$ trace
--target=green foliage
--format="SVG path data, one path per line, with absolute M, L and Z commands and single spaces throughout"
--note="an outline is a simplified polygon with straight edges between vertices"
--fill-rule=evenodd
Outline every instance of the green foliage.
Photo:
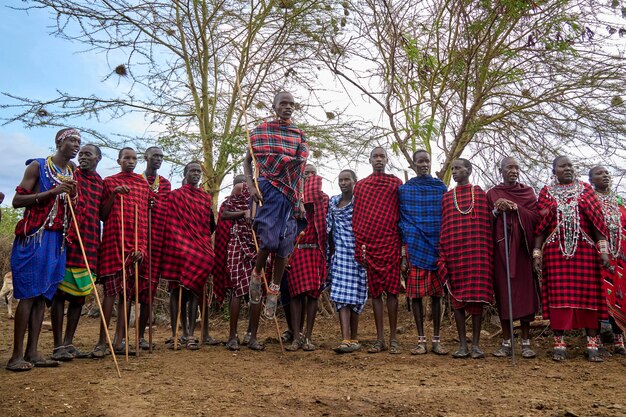
M 17 209 L 10 207 L 1 207 L 0 209 L 2 212 L 2 218 L 0 222 L 0 235 L 12 238 L 14 235 L 15 227 L 17 223 L 23 216 L 23 209 Z

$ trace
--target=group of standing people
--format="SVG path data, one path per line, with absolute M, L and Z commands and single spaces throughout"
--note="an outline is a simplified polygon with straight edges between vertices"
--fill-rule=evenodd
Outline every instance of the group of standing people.
M 322 179 L 312 164 L 307 164 L 308 148 L 304 133 L 290 120 L 296 104 L 290 92 L 277 93 L 272 106 L 278 118 L 262 123 L 250 132 L 243 175 L 236 175 L 231 193 L 220 208 L 215 222 L 211 196 L 201 188 L 202 164 L 195 160 L 185 165 L 183 187 L 172 191 L 169 181 L 158 174 L 164 155 L 157 146 L 145 150 L 146 169 L 141 175 L 134 172 L 139 160 L 133 148 L 119 150 L 120 173 L 102 179 L 95 170 L 102 156 L 97 145 L 82 145 L 79 131 L 65 128 L 55 136 L 56 154 L 29 162 L 12 204 L 25 209 L 24 218 L 18 223 L 11 259 L 15 297 L 20 300 L 15 317 L 14 348 L 6 369 L 17 371 L 49 366 L 78 357 L 103 357 L 107 354 L 106 331 L 117 299 L 118 317 L 112 347 L 116 353 L 128 352 L 128 314 L 133 300 L 138 302 L 138 349 L 153 349 L 144 331 L 151 322 L 151 305 L 161 278 L 169 282 L 172 337 L 166 343 L 171 348 L 198 349 L 199 343 L 214 344 L 204 314 L 202 341 L 194 337 L 198 307 L 207 305 L 207 282 L 212 276 L 214 296 L 222 301 L 230 289 L 230 330 L 226 349 L 265 349 L 256 337 L 265 297 L 264 315 L 273 319 L 280 303 L 285 310 L 288 328 L 282 335 L 289 351 L 316 349 L 312 337 L 319 296 L 327 286 L 339 317 L 342 339 L 334 349 L 339 354 L 359 351 L 358 322 L 369 295 L 372 300 L 377 339 L 366 351 L 400 353 L 397 337 L 398 296 L 404 278 L 419 337 L 410 352 L 417 355 L 429 352 L 424 326 L 424 297 L 431 297 L 434 327 L 429 351 L 442 355 L 449 353 L 440 338 L 442 299 L 448 291 L 460 340 L 454 358 L 484 358 L 479 338 L 483 307 L 496 299 L 505 338 L 494 356 L 511 356 L 513 347 L 509 318 L 521 320 L 522 357 L 534 358 L 529 336 L 530 325 L 541 304 L 544 318 L 549 318 L 555 337 L 553 360 L 565 360 L 564 330 L 585 328 L 587 336 L 587 354 L 590 361 L 601 361 L 603 349 L 597 334 L 600 322 L 609 318 L 615 334 L 614 353 L 626 354 L 622 337 L 626 319 L 622 295 L 626 289 L 623 277 L 625 209 L 610 187 L 610 175 L 604 167 L 595 167 L 588 173 L 592 186 L 577 179 L 570 158 L 560 156 L 553 161 L 554 184 L 543 187 L 537 200 L 533 189 L 518 182 L 521 167 L 513 157 L 501 161 L 502 183 L 486 192 L 469 182 L 473 165 L 463 158 L 452 162 L 453 190 L 431 175 L 430 153 L 420 149 L 412 155 L 416 177 L 404 183 L 386 171 L 387 151 L 379 146 L 370 152 L 371 175 L 359 181 L 352 170 L 341 170 L 338 180 L 341 194 L 330 198 L 322 191 Z M 81 352 L 72 344 L 85 296 L 92 292 L 91 274 L 103 286 L 102 323 L 99 340 L 91 352 Z M 50 304 L 55 347 L 49 360 L 41 356 L 36 348 L 46 306 Z M 239 339 L 238 320 L 243 301 L 249 301 L 249 322 L 243 338 Z M 471 350 L 466 340 L 466 315 L 471 315 L 473 331 Z M 385 300 L 390 330 L 388 344 L 383 330 Z M 78 168 L 70 161 L 78 155 Z M 63 332 L 67 300 L 67 325 Z M 26 348 L 22 341 L 28 328 Z

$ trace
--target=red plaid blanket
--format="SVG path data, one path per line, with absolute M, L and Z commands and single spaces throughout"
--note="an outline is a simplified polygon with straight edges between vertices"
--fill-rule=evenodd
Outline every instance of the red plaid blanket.
M 400 216 L 399 210 L 398 189 L 403 182 L 393 175 L 381 173 L 374 173 L 366 178 L 357 182 L 354 189 L 354 208 L 352 220 L 356 246 L 355 251 L 356 260 L 366 268 L 370 295 L 375 298 L 386 292 L 396 295 L 400 289 L 400 274 L 401 240 L 398 224 Z
M 159 282 L 161 254 L 166 221 L 167 199 L 171 189 L 171 183 L 165 178 L 159 175 L 159 184 L 158 193 L 151 189 L 149 190 L 149 198 L 154 200 L 154 205 L 151 210 L 152 223 L 151 232 L 152 275 L 153 287 Z M 141 264 L 140 275 L 147 279 L 149 274 L 149 267 L 148 259 Z M 146 179 L 149 185 L 154 183 L 156 177 L 148 175 Z M 147 286 L 144 286 L 147 291 Z
M 310 296 L 319 297 L 321 285 L 326 281 L 326 248 L 327 236 L 326 221 L 329 198 L 322 190 L 322 177 L 316 175 L 306 178 L 304 185 L 304 200 L 306 212 L 307 225 L 294 251 L 288 276 L 288 284 L 290 295 L 294 296 L 308 292 Z
M 130 189 L 130 194 L 123 195 L 124 203 L 124 249 L 126 258 L 135 250 L 134 231 L 135 225 L 134 216 L 136 204 L 138 208 L 138 249 L 146 258 L 147 250 L 147 221 L 148 185 L 139 174 L 121 172 L 104 179 L 101 205 L 107 201 L 116 186 L 127 185 Z M 115 202 L 108 216 L 104 221 L 104 228 L 99 253 L 99 276 L 103 277 L 114 274 L 121 270 L 122 263 L 121 256 L 121 220 L 122 214 L 120 201 L 120 196 L 116 196 Z
M 214 238 L 214 263 L 212 272 L 213 280 L 213 293 L 218 301 L 222 301 L 226 295 L 226 291 L 230 286 L 230 278 L 227 269 L 227 252 L 231 233 L 231 229 L 234 221 L 222 219 L 221 216 L 231 196 L 228 196 L 219 209 L 218 220 Z
M 167 223 L 162 254 L 161 269 L 163 279 L 180 282 L 182 286 L 191 290 L 198 295 L 202 295 L 202 291 L 213 268 L 214 256 L 211 237 L 212 233 L 209 219 L 213 216 L 211 196 L 203 190 L 187 184 L 169 194 L 167 208 Z
M 98 251 L 100 244 L 101 225 L 99 215 L 100 201 L 103 189 L 103 180 L 97 172 L 84 172 L 79 169 L 75 170 L 75 179 L 77 183 L 78 197 L 74 209 L 86 255 L 92 272 L 97 274 L 98 268 Z M 72 222 L 69 226 L 67 238 L 67 255 L 66 266 L 71 267 L 84 268 L 85 264 L 81 249 L 77 238 L 75 226 Z
M 445 283 L 453 297 L 457 300 L 463 302 L 483 302 L 490 303 L 493 299 L 493 243 L 491 214 L 488 208 L 486 193 L 477 185 L 467 184 L 456 188 L 445 193 L 442 202 L 442 225 L 441 229 L 438 266 L 441 279 Z M 470 214 L 462 214 L 458 209 L 465 211 L 471 207 L 473 189 L 474 204 Z M 454 203 L 454 190 L 456 190 L 457 207 Z
M 547 238 L 543 248 L 542 305 L 544 319 L 549 319 L 550 308 L 572 308 L 598 311 L 602 320 L 607 318 L 607 304 L 602 290 L 601 267 L 598 253 L 592 238 L 592 227 L 596 227 L 606 237 L 607 233 L 601 205 L 592 187 L 588 183 L 580 182 L 583 188 L 578 200 L 581 236 L 579 236 L 578 245 L 574 256 L 568 259 L 562 253 L 559 246 L 559 241 L 554 233 L 558 226 L 556 217 L 557 203 L 550 193 L 548 185 L 541 190 L 538 201 L 538 210 L 541 216 L 540 222 L 536 230 L 537 234 L 544 233 Z

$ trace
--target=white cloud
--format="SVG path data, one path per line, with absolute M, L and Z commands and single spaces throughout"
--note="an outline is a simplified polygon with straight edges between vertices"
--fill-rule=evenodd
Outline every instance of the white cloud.
M 15 193 L 15 189 L 22 179 L 26 167 L 25 162 L 28 159 L 47 156 L 51 153 L 49 149 L 38 144 L 32 139 L 22 133 L 6 132 L 0 132 L 0 154 L 2 158 L 2 162 L 0 165 L 0 191 L 6 195 L 3 205 L 9 207 Z

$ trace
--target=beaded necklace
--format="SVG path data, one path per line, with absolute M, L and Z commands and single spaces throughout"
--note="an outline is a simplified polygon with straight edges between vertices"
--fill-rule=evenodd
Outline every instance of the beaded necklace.
M 469 208 L 466 210 L 462 210 L 460 209 L 458 204 L 456 190 L 456 186 L 453 190 L 453 200 L 455 209 L 459 212 L 464 215 L 470 214 L 472 211 L 474 207 L 474 187 L 472 184 L 471 189 L 471 202 Z
M 557 204 L 556 210 L 557 228 L 556 236 L 562 254 L 567 258 L 573 257 L 577 249 L 579 238 L 581 234 L 580 223 L 580 218 L 578 204 L 578 200 L 584 189 L 581 182 L 577 181 L 573 184 L 564 185 L 560 184 L 555 184 L 548 188 L 549 194 L 553 197 Z
M 618 204 L 616 195 L 611 191 L 605 194 L 596 190 L 596 194 L 601 204 L 602 210 L 609 233 L 608 240 L 610 253 L 614 258 L 618 257 L 621 251 L 622 235 L 621 212 Z
M 158 194 L 160 185 L 160 176 L 157 174 L 153 183 L 151 185 L 147 178 L 146 172 L 144 171 L 141 175 L 146 181 L 148 183 L 150 190 L 156 194 Z
M 73 172 L 69 163 L 62 171 L 53 161 L 52 156 L 50 156 L 46 159 L 45 172 L 46 177 L 57 185 L 72 179 L 73 177 Z

